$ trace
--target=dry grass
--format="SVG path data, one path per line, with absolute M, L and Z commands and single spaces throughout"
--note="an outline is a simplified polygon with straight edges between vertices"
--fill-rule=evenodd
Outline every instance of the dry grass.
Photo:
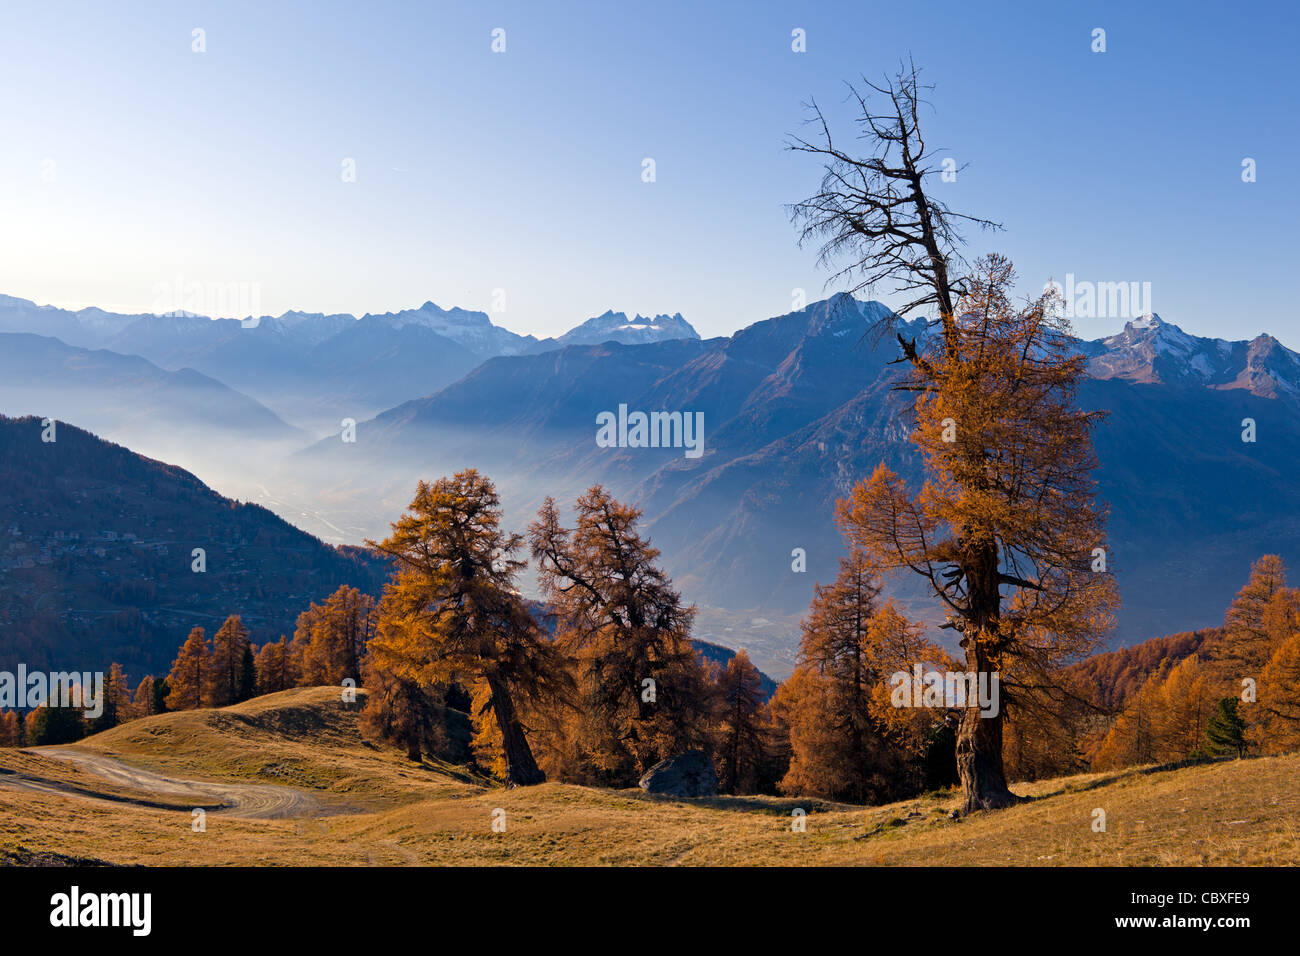
M 341 706 L 333 689 L 293 690 L 220 711 L 184 712 L 134 722 L 75 745 L 160 773 L 198 779 L 273 783 L 310 791 L 331 814 L 287 820 L 248 820 L 209 812 L 206 833 L 191 833 L 189 811 L 36 792 L 0 790 L 0 862 L 57 862 L 60 857 L 118 863 L 364 865 L 368 864 L 713 865 L 1100 865 L 1293 864 L 1300 861 L 1300 756 L 1260 758 L 1172 769 L 1142 768 L 1116 773 L 1077 776 L 1015 787 L 1034 800 L 1008 810 L 949 820 L 957 795 L 944 792 L 882 807 L 859 808 L 811 799 L 743 798 L 679 801 L 651 797 L 637 790 L 611 791 L 556 784 L 506 791 L 448 765 L 412 764 L 399 753 L 367 746 L 356 731 L 356 712 Z M 59 759 L 0 750 L 0 769 L 60 780 L 85 792 L 130 798 L 127 792 L 108 793 L 91 775 Z M 791 810 L 807 810 L 807 832 L 791 832 Z M 492 833 L 492 810 L 506 810 L 506 833 Z M 1106 812 L 1107 833 L 1092 832 L 1094 808 Z

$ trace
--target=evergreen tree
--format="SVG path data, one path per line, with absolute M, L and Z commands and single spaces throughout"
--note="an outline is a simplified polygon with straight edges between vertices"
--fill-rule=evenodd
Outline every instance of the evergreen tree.
M 167 712 L 168 708 L 166 703 L 166 699 L 170 693 L 170 686 L 167 678 L 159 679 L 155 678 L 152 685 L 153 695 L 153 708 L 152 713 L 159 714 Z
M 931 791 L 943 789 L 960 783 L 956 759 L 956 730 L 953 721 L 944 720 L 934 724 L 926 738 L 924 754 L 924 790 Z
M 1246 724 L 1239 711 L 1238 698 L 1229 696 L 1219 699 L 1207 725 L 1206 734 L 1210 752 L 1216 755 L 1225 755 L 1234 754 L 1239 757 L 1245 754 L 1247 743 L 1245 734 Z
M 84 737 L 86 733 L 86 727 L 81 710 L 75 707 L 53 706 L 46 703 L 29 712 L 26 722 L 26 744 L 32 746 L 41 746 L 62 744 L 74 742 Z
M 239 702 L 246 701 L 257 695 L 256 649 L 254 645 L 246 643 L 241 656 L 240 671 L 235 700 Z

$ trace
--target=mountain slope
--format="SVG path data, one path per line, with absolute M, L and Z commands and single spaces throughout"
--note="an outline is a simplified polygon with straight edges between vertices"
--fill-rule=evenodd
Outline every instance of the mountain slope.
M 190 627 L 216 628 L 229 613 L 240 613 L 258 643 L 292 632 L 297 614 L 345 583 L 376 594 L 386 566 L 361 549 L 329 547 L 259 506 L 224 499 L 186 471 L 131 452 L 72 425 L 58 423 L 55 442 L 43 442 L 40 419 L 0 417 L 0 617 L 4 638 L 0 645 L 0 669 L 13 670 L 19 661 L 32 668 L 100 670 L 116 659 L 136 678 L 147 672 L 164 675 Z M 193 550 L 205 551 L 206 571 L 193 571 Z

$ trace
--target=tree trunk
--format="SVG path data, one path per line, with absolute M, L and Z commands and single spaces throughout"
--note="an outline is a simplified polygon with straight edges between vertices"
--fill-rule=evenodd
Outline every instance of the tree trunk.
M 1003 720 L 1005 712 L 1000 699 L 993 715 L 982 715 L 977 696 L 975 701 L 967 700 L 961 717 L 956 748 L 956 759 L 964 797 L 961 812 L 1005 808 L 1019 801 L 1007 787 L 1003 767 Z M 967 672 L 976 675 L 977 687 L 979 675 L 998 671 L 1000 654 L 993 650 L 998 641 L 1001 598 L 997 549 L 990 544 L 977 549 L 973 572 L 969 575 L 971 612 L 964 635 Z
M 968 702 L 961 716 L 956 747 L 956 761 L 964 798 L 961 810 L 963 814 L 978 810 L 1006 808 L 1020 799 L 1008 789 L 1003 770 L 1003 710 L 1000 700 L 995 715 L 982 715 L 978 700 Z M 967 637 L 967 670 L 977 675 L 994 670 L 973 636 Z
M 523 730 L 517 718 L 513 702 L 503 680 L 496 674 L 488 674 L 487 679 L 490 691 L 492 707 L 501 733 L 506 766 L 507 783 L 513 786 L 525 786 L 545 782 L 545 776 L 536 763 Z

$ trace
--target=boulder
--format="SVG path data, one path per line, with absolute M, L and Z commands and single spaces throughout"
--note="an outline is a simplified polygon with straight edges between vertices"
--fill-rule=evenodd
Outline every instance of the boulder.
M 718 791 L 718 779 L 711 761 L 703 751 L 696 749 L 661 761 L 648 770 L 639 781 L 640 787 L 649 793 L 688 798 L 715 796 Z

